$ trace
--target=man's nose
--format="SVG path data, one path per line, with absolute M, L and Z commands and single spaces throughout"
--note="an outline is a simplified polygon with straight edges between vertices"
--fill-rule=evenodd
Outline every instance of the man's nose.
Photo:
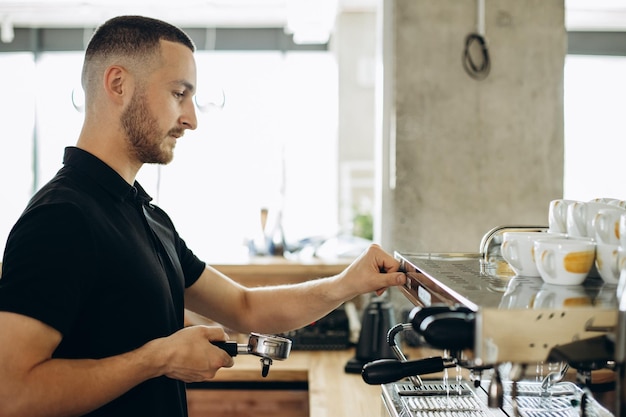
M 190 100 L 185 107 L 183 115 L 181 117 L 181 123 L 186 129 L 193 130 L 197 129 L 197 119 L 195 107 L 193 101 Z

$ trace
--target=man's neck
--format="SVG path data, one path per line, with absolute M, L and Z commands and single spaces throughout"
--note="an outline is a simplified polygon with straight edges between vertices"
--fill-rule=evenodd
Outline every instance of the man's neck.
M 126 146 L 113 139 L 108 140 L 102 137 L 86 136 L 83 131 L 80 136 L 76 146 L 92 154 L 104 162 L 120 175 L 123 179 L 131 185 L 134 184 L 137 173 L 143 164 L 133 159 L 128 152 Z

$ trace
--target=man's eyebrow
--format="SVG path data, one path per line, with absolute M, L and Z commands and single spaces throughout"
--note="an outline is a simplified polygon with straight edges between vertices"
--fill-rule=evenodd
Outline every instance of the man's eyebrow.
M 192 93 L 195 91 L 195 86 L 191 83 L 185 80 L 176 80 L 171 83 L 181 86 L 184 86 L 186 89 Z

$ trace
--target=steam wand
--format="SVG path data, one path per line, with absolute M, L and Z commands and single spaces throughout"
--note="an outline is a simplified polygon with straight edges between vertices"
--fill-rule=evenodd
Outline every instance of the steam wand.
M 388 332 L 388 343 L 394 353 L 398 359 L 379 359 L 368 363 L 363 366 L 361 374 L 363 379 L 367 384 L 374 385 L 384 384 L 396 381 L 403 378 L 408 377 L 414 385 L 418 387 L 424 385 L 419 375 L 443 371 L 444 369 L 457 366 L 457 362 L 453 358 L 432 357 L 408 361 L 405 356 L 395 343 L 395 335 L 402 330 L 408 330 L 412 328 L 412 323 L 394 325 Z
M 392 327 L 388 332 L 387 337 L 387 341 L 392 351 L 399 361 L 403 362 L 407 362 L 407 358 L 396 344 L 395 337 L 399 332 L 404 331 L 412 330 L 412 323 L 401 323 Z M 409 380 L 417 387 L 421 387 L 423 385 L 423 381 L 419 375 L 413 375 L 409 376 Z

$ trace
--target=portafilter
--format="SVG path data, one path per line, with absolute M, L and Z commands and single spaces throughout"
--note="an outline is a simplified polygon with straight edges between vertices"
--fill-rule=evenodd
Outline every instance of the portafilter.
M 269 374 L 269 368 L 272 364 L 274 359 L 279 360 L 287 359 L 291 350 L 292 341 L 283 337 L 272 335 L 267 335 L 256 333 L 251 333 L 247 344 L 239 344 L 233 341 L 226 341 L 222 342 L 214 341 L 211 343 L 225 351 L 233 357 L 239 354 L 252 354 L 261 358 L 262 368 L 262 376 L 265 377 Z

